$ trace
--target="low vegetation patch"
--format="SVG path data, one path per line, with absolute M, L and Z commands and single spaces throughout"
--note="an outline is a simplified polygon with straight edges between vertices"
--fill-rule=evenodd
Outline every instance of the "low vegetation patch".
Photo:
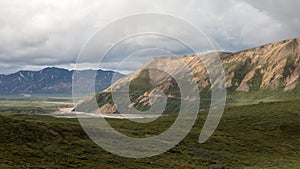
M 193 128 L 185 139 L 172 149 L 163 154 L 153 157 L 141 159 L 132 159 L 116 156 L 104 150 L 96 145 L 83 131 L 77 119 L 70 119 L 56 118 L 48 116 L 14 114 L 13 112 L 0 115 L 0 168 L 109 168 L 204 168 L 298 168 L 300 164 L 299 156 L 300 150 L 300 101 L 287 101 L 283 102 L 260 103 L 252 105 L 232 107 L 226 108 L 224 115 L 217 129 L 212 137 L 205 144 L 198 144 L 198 138 L 203 124 L 207 115 L 207 111 L 200 112 L 198 119 Z M 147 125 L 137 123 L 127 120 L 107 119 L 110 124 L 118 131 L 129 136 L 140 137 L 149 137 L 162 132 L 168 128 L 175 120 L 177 116 L 164 116 Z

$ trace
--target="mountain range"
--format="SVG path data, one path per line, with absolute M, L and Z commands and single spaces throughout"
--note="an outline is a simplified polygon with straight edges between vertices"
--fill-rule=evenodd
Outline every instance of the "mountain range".
M 69 70 L 61 68 L 52 67 L 48 67 L 43 69 L 39 71 L 31 71 L 23 70 L 12 74 L 4 75 L 0 75 L 0 94 L 3 95 L 28 94 L 70 94 L 72 90 L 72 77 L 75 70 Z M 105 89 L 111 85 L 113 74 L 115 77 L 115 79 L 119 79 L 125 76 L 117 72 L 100 70 L 97 70 L 97 73 L 95 83 L 96 91 L 99 92 Z M 84 70 L 80 71 L 75 72 L 81 73 L 85 73 L 93 70 Z
M 300 38 L 286 40 L 272 43 L 254 48 L 232 53 L 230 52 L 216 52 L 199 55 L 171 57 L 165 56 L 155 58 L 149 61 L 136 71 L 129 75 L 117 81 L 113 87 L 118 88 L 123 88 L 130 82 L 130 93 L 131 105 L 127 106 L 133 106 L 140 110 L 147 110 L 151 106 L 148 95 L 157 89 L 162 90 L 166 95 L 168 99 L 168 104 L 164 113 L 170 113 L 179 109 L 181 103 L 174 99 L 180 96 L 178 85 L 174 79 L 168 74 L 156 69 L 146 69 L 150 65 L 154 65 L 158 67 L 163 67 L 170 70 L 177 66 L 172 64 L 171 60 L 180 60 L 187 64 L 191 70 L 199 87 L 200 94 L 209 100 L 212 85 L 210 83 L 207 70 L 202 63 L 201 57 L 208 58 L 219 56 L 226 75 L 226 79 L 227 99 L 236 102 L 246 102 L 274 100 L 286 100 L 299 98 L 300 94 L 300 85 L 299 81 L 300 69 Z M 112 100 L 111 94 L 112 86 L 102 92 L 98 93 L 94 96 L 88 96 L 79 103 L 75 110 L 80 111 L 87 111 L 99 113 L 117 113 L 116 106 Z M 93 97 L 96 97 L 99 108 L 88 108 Z

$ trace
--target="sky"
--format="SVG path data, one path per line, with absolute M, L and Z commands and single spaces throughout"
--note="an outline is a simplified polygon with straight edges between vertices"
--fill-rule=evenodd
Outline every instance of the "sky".
M 7 74 L 22 70 L 38 70 L 49 66 L 61 67 L 69 69 L 79 68 L 84 69 L 93 68 L 96 64 L 97 55 L 92 59 L 78 62 L 77 58 L 87 41 L 100 30 L 124 17 L 144 13 L 160 13 L 177 17 L 193 25 L 203 32 L 212 43 L 216 50 L 233 52 L 265 44 L 270 42 L 293 38 L 300 37 L 300 1 L 296 0 L 184 0 L 87 0 L 29 0 L 25 1 L 13 0 L 0 0 L 0 74 Z M 146 35 L 126 40 L 103 60 L 99 68 L 104 69 L 116 69 L 123 73 L 131 73 L 145 62 L 155 56 L 190 54 L 176 42 L 165 37 L 153 35 Z M 181 29 L 168 29 L 173 35 L 185 36 L 185 40 L 194 44 L 198 43 L 193 35 L 186 33 Z M 110 38 L 119 33 L 112 30 L 102 37 L 100 46 L 107 46 Z M 162 46 L 168 46 L 175 50 L 172 52 L 166 52 Z M 137 20 L 132 20 L 122 24 L 133 24 Z M 130 32 L 130 27 L 121 31 Z M 140 49 L 146 46 L 147 50 Z M 152 23 L 150 18 L 148 25 Z M 94 50 L 99 50 L 96 46 Z M 208 51 L 203 48 L 203 52 Z

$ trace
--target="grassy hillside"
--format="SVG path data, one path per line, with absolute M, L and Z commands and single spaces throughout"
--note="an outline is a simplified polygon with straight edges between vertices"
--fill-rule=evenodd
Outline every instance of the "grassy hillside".
M 201 112 L 197 121 L 194 127 L 186 138 L 177 146 L 165 153 L 154 157 L 142 159 L 130 159 L 116 156 L 107 152 L 100 148 L 89 139 L 83 131 L 78 123 L 77 119 L 58 119 L 50 116 L 28 115 L 13 114 L 5 113 L 0 116 L 0 168 L 118 168 L 234 168 L 299 168 L 300 164 L 299 154 L 300 150 L 300 101 L 288 101 L 282 102 L 263 103 L 254 105 L 227 108 L 220 124 L 213 136 L 205 144 L 199 144 L 198 139 L 201 128 L 206 116 L 206 112 Z M 110 124 L 124 134 L 137 137 L 148 137 L 156 134 L 168 128 L 176 118 L 175 116 L 170 116 L 166 117 L 162 117 L 149 125 L 139 124 L 126 120 L 109 119 Z

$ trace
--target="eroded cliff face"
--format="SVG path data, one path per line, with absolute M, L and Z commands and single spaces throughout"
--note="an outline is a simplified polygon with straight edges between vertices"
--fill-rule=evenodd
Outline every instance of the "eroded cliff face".
M 226 75 L 226 85 L 228 94 L 237 93 L 243 93 L 245 94 L 257 91 L 264 90 L 274 91 L 291 92 L 295 90 L 299 83 L 300 65 L 300 39 L 292 39 L 279 42 L 272 43 L 262 46 L 234 53 L 219 52 L 200 55 L 173 57 L 157 57 L 147 62 L 139 69 L 135 72 L 121 79 L 102 93 L 97 94 L 97 102 L 104 102 L 99 105 L 99 112 L 104 113 L 111 113 L 116 110 L 110 97 L 106 97 L 107 100 L 101 99 L 102 95 L 106 95 L 115 89 L 120 90 L 126 89 L 126 85 L 130 84 L 130 90 L 137 91 L 131 98 L 132 103 L 131 106 L 135 105 L 150 106 L 149 101 L 149 94 L 153 91 L 158 89 L 163 91 L 168 98 L 175 98 L 179 96 L 178 92 L 179 90 L 176 81 L 168 73 L 155 69 L 151 69 L 151 67 L 163 68 L 169 72 L 175 72 L 181 69 L 182 65 L 173 60 L 179 60 L 186 64 L 190 69 L 198 85 L 201 92 L 209 92 L 211 87 L 215 84 L 210 84 L 207 70 L 203 63 L 208 63 L 209 66 L 214 66 L 213 58 L 219 56 Z M 178 73 L 177 78 L 183 77 L 186 75 Z M 81 102 L 78 106 L 85 104 L 87 100 Z
M 296 86 L 298 82 L 299 72 L 300 67 L 299 56 L 300 50 L 299 39 L 293 39 L 269 44 L 259 47 L 247 50 L 232 54 L 232 56 L 228 58 L 223 60 L 223 64 L 225 68 L 226 73 L 228 74 L 227 81 L 231 81 L 227 86 L 237 86 L 237 91 L 248 92 L 251 88 L 255 86 L 255 89 L 275 89 L 279 87 L 283 87 L 285 91 L 289 91 L 293 90 Z M 233 84 L 233 80 L 235 77 L 237 84 Z

